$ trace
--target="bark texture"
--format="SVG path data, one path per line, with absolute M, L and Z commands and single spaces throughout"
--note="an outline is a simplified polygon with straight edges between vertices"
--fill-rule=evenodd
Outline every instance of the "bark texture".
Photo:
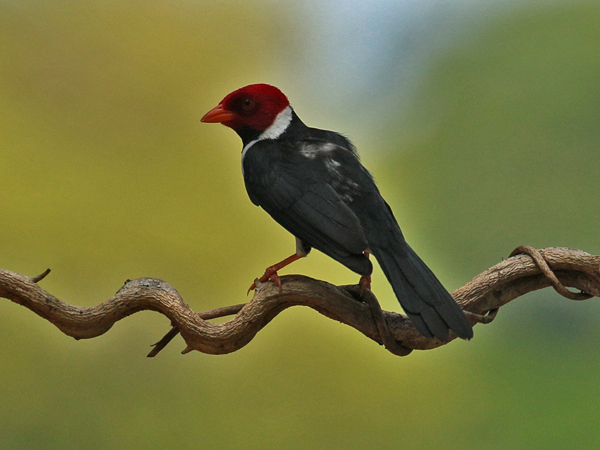
M 24 306 L 52 323 L 64 333 L 77 339 L 93 338 L 107 332 L 114 323 L 138 311 L 153 310 L 165 315 L 171 320 L 173 328 L 155 347 L 149 356 L 154 356 L 174 337 L 180 332 L 187 345 L 184 353 L 195 350 L 211 354 L 223 354 L 233 352 L 245 346 L 264 327 L 284 309 L 297 305 L 307 306 L 330 318 L 355 328 L 369 338 L 385 346 L 392 353 L 403 356 L 415 349 L 423 350 L 435 348 L 448 343 L 432 339 L 427 339 L 418 333 L 405 315 L 381 310 L 376 298 L 370 291 L 362 292 L 358 285 L 335 286 L 326 282 L 299 275 L 281 276 L 282 285 L 279 289 L 271 282 L 259 284 L 250 302 L 198 313 L 191 309 L 172 286 L 160 279 L 144 278 L 127 281 L 112 298 L 96 306 L 84 308 L 65 303 L 41 288 L 38 284 L 50 271 L 32 278 L 0 268 L 0 296 Z M 551 286 L 562 295 L 573 300 L 581 300 L 600 295 L 600 257 L 569 248 L 548 248 L 537 250 L 526 246 L 517 248 L 509 258 L 488 269 L 452 293 L 473 324 L 491 322 L 500 307 L 529 292 Z M 210 323 L 208 319 L 234 315 L 229 321 L 220 324 Z M 579 292 L 570 291 L 566 287 L 576 288 Z

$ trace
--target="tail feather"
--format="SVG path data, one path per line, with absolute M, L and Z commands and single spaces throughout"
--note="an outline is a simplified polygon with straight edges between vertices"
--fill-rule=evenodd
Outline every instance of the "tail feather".
M 365 235 L 369 248 L 376 258 L 393 289 L 402 307 L 419 332 L 428 338 L 435 337 L 443 341 L 448 341 L 450 329 L 461 339 L 471 339 L 473 335 L 472 326 L 463 311 L 433 273 L 406 242 L 391 209 L 379 194 L 375 186 L 374 192 L 356 197 L 349 206 L 359 219 Z
M 463 339 L 469 339 L 473 337 L 472 327 L 463 311 L 433 273 L 410 247 L 403 241 L 399 249 L 400 243 L 393 248 L 377 247 L 371 249 L 381 266 L 403 308 L 417 329 L 426 337 L 435 337 L 443 341 L 448 341 L 450 328 L 459 337 Z

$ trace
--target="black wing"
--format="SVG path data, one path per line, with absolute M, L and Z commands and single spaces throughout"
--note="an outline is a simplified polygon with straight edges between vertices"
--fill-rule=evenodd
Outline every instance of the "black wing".
M 404 310 L 418 330 L 427 337 L 435 337 L 443 341 L 449 340 L 449 329 L 453 330 L 456 335 L 464 339 L 470 339 L 473 335 L 472 327 L 463 311 L 429 268 L 406 242 L 391 209 L 380 194 L 373 180 L 365 169 L 357 170 L 355 166 L 355 159 L 346 152 L 340 151 L 335 154 L 341 179 L 347 180 L 345 185 L 348 192 L 349 206 L 359 219 L 371 251 L 377 259 Z M 360 186 L 360 189 L 352 189 L 352 184 Z
M 470 339 L 473 335 L 471 326 L 463 311 L 431 271 L 406 242 L 390 208 L 381 196 L 370 174 L 360 163 L 352 151 L 330 142 L 315 140 L 307 140 L 300 142 L 258 141 L 247 151 L 243 163 L 247 190 L 253 202 L 261 206 L 277 221 L 300 240 L 318 249 L 360 274 L 369 275 L 373 269 L 368 260 L 362 253 L 367 247 L 375 255 L 403 308 L 417 329 L 425 336 L 448 341 L 450 328 L 461 338 Z
M 359 220 L 332 185 L 335 181 L 326 167 L 325 160 L 315 156 L 310 158 L 308 147 L 303 154 L 295 143 L 276 140 L 262 140 L 256 142 L 247 149 L 243 158 L 244 179 L 248 193 L 253 203 L 260 206 L 267 212 L 281 225 L 304 243 L 321 251 L 361 275 L 371 275 L 372 265 L 363 252 L 367 249 L 368 245 Z M 310 145 L 318 145 L 323 144 L 314 142 Z

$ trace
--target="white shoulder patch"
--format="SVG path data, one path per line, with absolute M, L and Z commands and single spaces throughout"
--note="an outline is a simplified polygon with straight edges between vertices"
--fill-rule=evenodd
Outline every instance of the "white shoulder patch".
M 278 114 L 274 121 L 264 132 L 259 135 L 258 140 L 269 139 L 276 139 L 283 134 L 288 127 L 291 122 L 292 118 L 292 110 L 291 106 L 288 106 Z
M 325 143 L 320 143 L 316 144 L 312 143 L 304 143 L 300 149 L 300 153 L 304 156 L 310 159 L 313 159 L 320 155 L 324 156 L 329 154 L 339 147 L 332 143 L 327 142 Z

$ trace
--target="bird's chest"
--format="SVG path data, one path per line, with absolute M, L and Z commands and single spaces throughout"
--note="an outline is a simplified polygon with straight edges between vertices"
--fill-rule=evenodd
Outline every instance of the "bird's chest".
M 252 170 L 252 164 L 256 165 L 256 161 L 252 161 L 253 157 L 247 159 L 247 155 L 254 145 L 260 141 L 258 140 L 251 141 L 243 147 L 241 155 L 241 160 L 242 172 L 245 178 L 246 175 L 248 163 L 249 165 L 248 169 Z M 260 156 L 259 154 L 255 156 Z M 249 163 L 246 161 L 249 160 Z

